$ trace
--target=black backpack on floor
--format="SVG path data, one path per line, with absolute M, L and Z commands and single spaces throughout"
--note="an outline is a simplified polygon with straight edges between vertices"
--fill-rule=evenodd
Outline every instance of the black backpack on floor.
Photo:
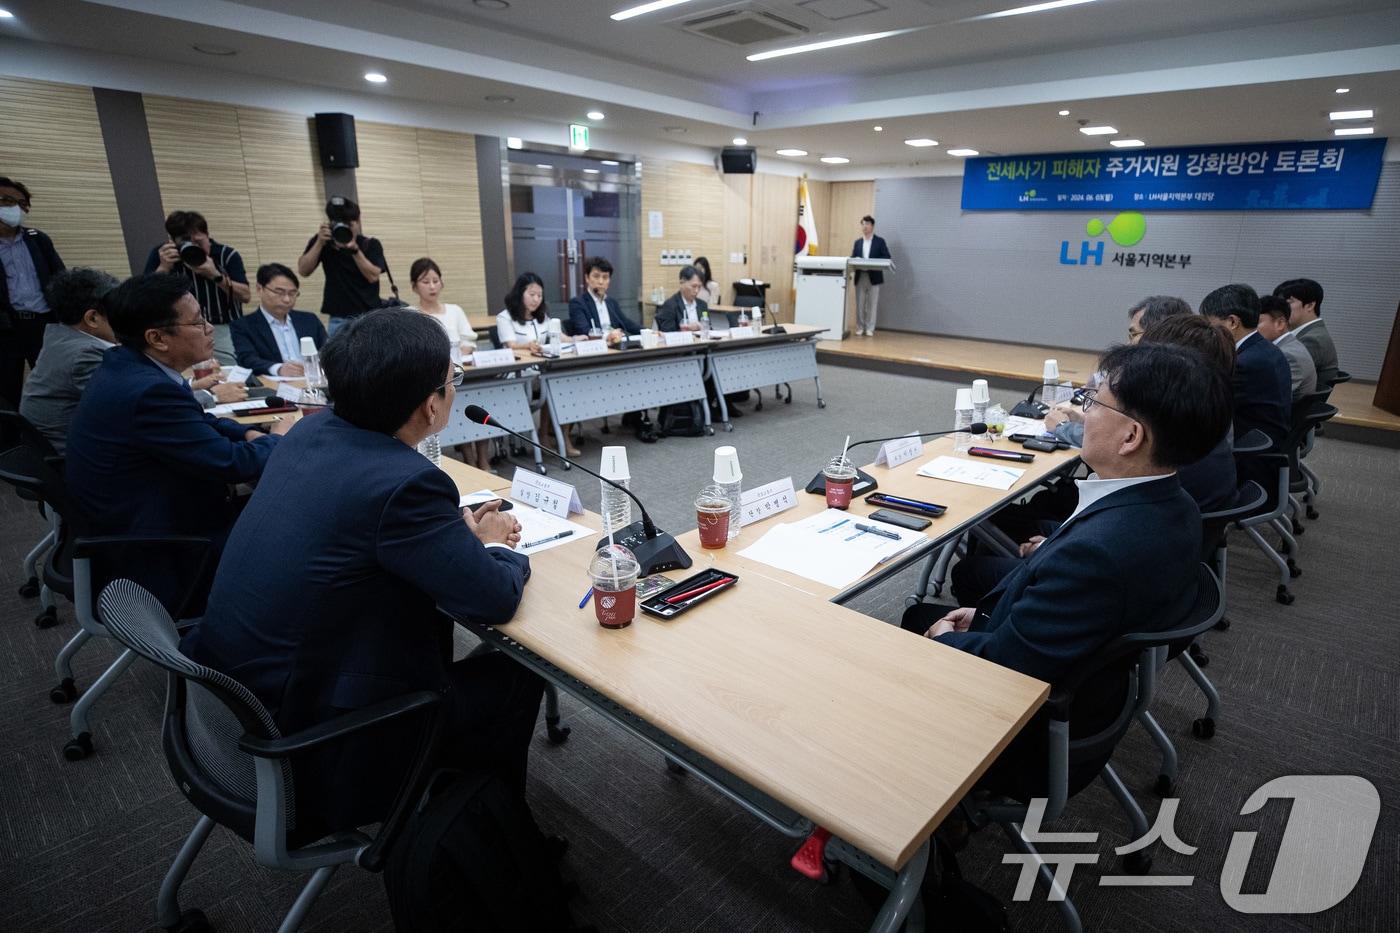
M 664 406 L 659 412 L 659 434 L 664 437 L 697 437 L 704 436 L 705 430 L 703 402 L 691 401 Z
M 446 770 L 437 773 L 391 849 L 383 874 L 396 933 L 565 933 L 578 929 L 568 911 L 566 886 L 526 803 L 493 775 L 468 775 Z

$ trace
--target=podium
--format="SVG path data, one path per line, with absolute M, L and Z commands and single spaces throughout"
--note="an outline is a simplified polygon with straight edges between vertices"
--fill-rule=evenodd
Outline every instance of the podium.
M 855 270 L 878 270 L 889 274 L 895 268 L 892 260 L 839 256 L 799 256 L 795 258 L 796 288 L 796 300 L 794 318 L 796 323 L 827 328 L 824 340 L 842 340 L 848 333 L 845 324 L 847 293 Z

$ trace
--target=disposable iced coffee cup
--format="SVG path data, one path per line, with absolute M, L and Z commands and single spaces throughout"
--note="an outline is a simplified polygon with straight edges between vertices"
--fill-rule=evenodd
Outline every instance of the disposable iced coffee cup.
M 589 566 L 589 575 L 593 589 L 593 604 L 598 622 L 603 628 L 618 629 L 631 625 L 636 613 L 636 585 L 640 572 L 640 565 L 630 550 L 620 545 L 611 545 L 597 551 Z
M 732 503 L 719 486 L 706 486 L 695 500 L 697 527 L 702 548 L 711 549 L 725 548 L 727 542 Z
M 851 502 L 854 483 L 857 475 L 856 470 L 849 459 L 841 457 L 831 459 L 823 471 L 826 493 L 826 503 L 828 507 L 843 510 L 847 509 Z

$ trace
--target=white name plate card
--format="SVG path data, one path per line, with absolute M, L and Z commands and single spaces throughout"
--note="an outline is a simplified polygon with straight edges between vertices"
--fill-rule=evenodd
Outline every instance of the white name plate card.
M 876 460 L 876 464 L 895 467 L 915 459 L 921 454 L 923 446 L 922 440 L 915 433 L 903 438 L 887 442 L 881 446 Z
M 240 384 L 245 383 L 252 374 L 251 368 L 234 366 L 225 369 L 223 377 L 224 381 L 231 383 Z
M 484 367 L 514 364 L 516 360 L 514 350 L 507 348 L 497 350 L 477 350 L 471 355 L 470 365 L 477 367 Z
M 681 346 L 693 344 L 695 337 L 694 332 L 688 331 L 680 331 L 676 332 L 663 332 L 664 346 Z
M 581 357 L 606 354 L 608 350 L 607 342 L 601 339 L 595 340 L 586 340 L 578 341 L 573 344 L 577 355 Z
M 276 396 L 296 404 L 302 402 L 303 393 L 303 389 L 284 383 L 282 383 L 277 386 Z
M 570 514 L 584 511 L 576 489 L 573 485 L 545 477 L 518 467 L 513 477 L 510 495 L 512 499 L 535 507 L 561 518 L 567 518 Z
M 787 510 L 795 506 L 797 501 L 791 476 L 741 493 L 741 520 L 744 527 Z
M 730 339 L 737 339 L 750 338 L 755 336 L 753 326 L 745 326 L 743 327 L 732 327 L 728 332 Z

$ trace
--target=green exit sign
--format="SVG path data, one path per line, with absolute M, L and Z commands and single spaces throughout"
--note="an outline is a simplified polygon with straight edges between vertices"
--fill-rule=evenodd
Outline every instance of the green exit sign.
M 585 125 L 575 124 L 569 125 L 569 147 L 572 149 L 586 150 L 590 148 L 589 139 L 589 127 Z

